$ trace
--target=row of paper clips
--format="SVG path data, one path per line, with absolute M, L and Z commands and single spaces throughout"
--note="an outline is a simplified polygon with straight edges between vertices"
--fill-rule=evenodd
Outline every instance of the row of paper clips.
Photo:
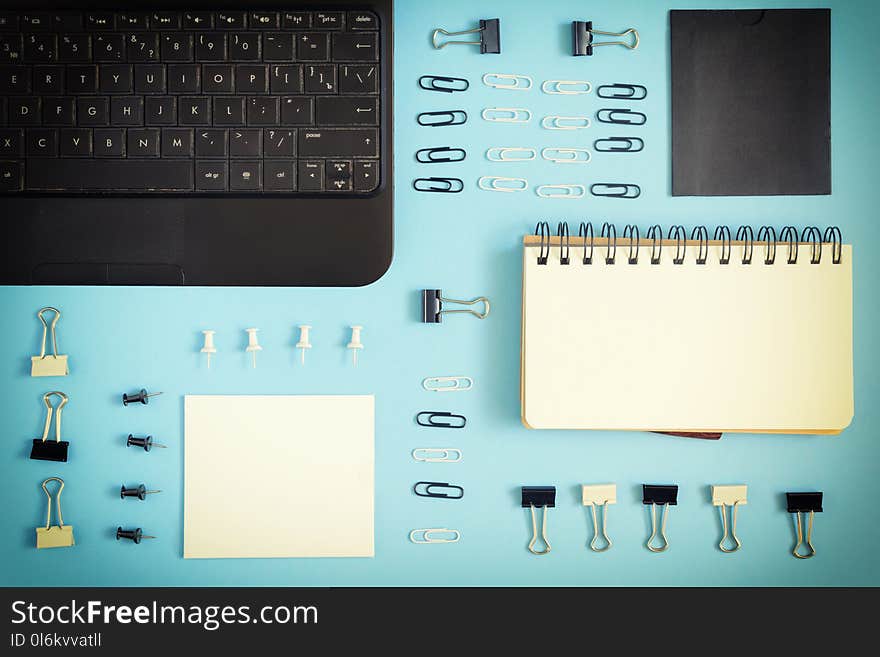
M 565 183 L 563 184 L 545 184 L 537 186 L 535 190 L 537 196 L 548 199 L 562 199 L 577 200 L 587 196 L 587 186 L 579 183 Z M 524 178 L 501 176 L 482 176 L 476 181 L 480 190 L 499 192 L 522 192 L 529 189 L 529 181 Z M 424 177 L 413 180 L 413 188 L 418 192 L 459 193 L 464 190 L 464 183 L 460 178 L 438 177 Z M 640 196 L 642 188 L 632 183 L 594 183 L 589 186 L 589 192 L 594 196 L 613 198 L 634 199 Z
M 465 110 L 455 109 L 418 113 L 416 122 L 422 127 L 445 127 L 465 124 L 469 117 Z M 481 119 L 490 122 L 513 124 L 526 124 L 532 120 L 533 114 L 530 109 L 518 107 L 490 107 L 482 110 Z M 647 122 L 647 114 L 624 108 L 601 108 L 596 113 L 597 122 L 609 124 L 641 126 Z M 590 117 L 582 115 L 565 116 L 561 115 L 546 115 L 541 122 L 542 127 L 549 130 L 579 130 L 588 128 L 592 125 Z
M 646 86 L 635 84 L 615 83 L 600 85 L 597 89 L 596 96 L 602 99 L 636 101 L 645 99 L 647 95 Z M 529 91 L 533 86 L 533 80 L 530 76 L 519 74 L 495 73 L 487 73 L 482 76 L 482 80 L 485 85 L 496 89 L 520 91 Z M 424 90 L 447 93 L 464 92 L 471 86 L 467 79 L 447 76 L 423 75 L 418 80 L 419 87 Z M 592 84 L 585 80 L 545 80 L 541 86 L 541 92 L 551 95 L 578 95 L 589 94 L 592 90 Z

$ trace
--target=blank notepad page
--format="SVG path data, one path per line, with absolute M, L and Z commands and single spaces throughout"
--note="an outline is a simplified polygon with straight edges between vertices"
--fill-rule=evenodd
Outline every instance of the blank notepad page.
M 721 246 L 711 242 L 705 264 L 696 264 L 694 254 L 699 244 L 687 241 L 687 256 L 682 264 L 673 264 L 675 242 L 663 241 L 659 264 L 651 264 L 651 242 L 641 242 L 637 264 L 629 264 L 627 241 L 618 244 L 614 265 L 605 263 L 606 248 L 597 237 L 592 265 L 582 263 L 582 241 L 571 240 L 571 263 L 561 265 L 558 239 L 552 243 L 546 265 L 538 265 L 539 241 L 527 237 L 523 258 L 522 371 L 522 420 L 530 428 L 809 433 L 839 433 L 853 417 L 852 329 L 852 246 L 842 245 L 840 263 L 834 265 L 828 244 L 819 264 L 810 263 L 810 244 L 801 244 L 796 264 L 787 264 L 788 244 L 779 244 L 774 264 L 764 264 L 764 244 L 756 241 L 751 264 L 742 264 L 742 246 L 733 243 L 729 264 L 720 264 Z

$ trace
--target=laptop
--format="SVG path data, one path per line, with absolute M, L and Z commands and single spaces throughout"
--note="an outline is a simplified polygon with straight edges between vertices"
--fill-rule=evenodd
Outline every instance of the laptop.
M 0 0 L 0 219 L 6 251 L 0 267 L 0 285 L 361 286 L 378 280 L 392 260 L 392 0 L 296 2 L 183 3 L 67 6 L 60 8 L 45 1 Z

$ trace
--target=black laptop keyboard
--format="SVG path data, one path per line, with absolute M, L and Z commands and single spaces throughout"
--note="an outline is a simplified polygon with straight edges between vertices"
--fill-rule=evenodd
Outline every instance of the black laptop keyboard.
M 356 194 L 372 192 L 379 184 L 380 129 L 380 25 L 371 11 L 192 11 L 41 13 L 0 11 L 0 193 L 130 194 L 134 193 L 251 194 Z

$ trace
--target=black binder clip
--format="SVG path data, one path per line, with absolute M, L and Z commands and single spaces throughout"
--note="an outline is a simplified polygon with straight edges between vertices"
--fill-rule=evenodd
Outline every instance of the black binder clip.
M 445 193 L 459 193 L 463 190 L 464 184 L 462 180 L 458 178 L 431 177 L 425 178 L 418 178 L 413 181 L 413 187 L 415 191 L 422 192 Z
M 444 76 L 424 75 L 419 78 L 418 84 L 421 89 L 446 93 L 461 92 L 466 91 L 469 87 L 469 83 L 468 79 Z
M 442 147 L 424 148 L 417 151 L 415 155 L 417 162 L 422 163 L 437 163 L 458 162 L 463 161 L 466 157 L 466 152 L 464 149 L 446 146 Z
M 548 508 L 555 508 L 556 486 L 537 486 L 531 487 L 523 486 L 521 490 L 521 507 L 530 509 L 532 528 L 532 537 L 528 545 L 528 549 L 532 554 L 539 555 L 547 554 L 552 550 L 547 535 L 547 522 Z M 545 545 L 545 549 L 536 551 L 535 546 L 538 539 L 536 513 L 536 508 L 543 508 L 541 537 Z
M 596 116 L 597 120 L 602 123 L 625 125 L 644 125 L 647 120 L 647 116 L 643 113 L 621 108 L 602 108 L 597 111 Z
M 462 487 L 444 482 L 438 482 L 420 481 L 413 485 L 413 491 L 417 496 L 426 497 L 448 499 L 462 499 L 464 492 Z
M 597 30 L 593 28 L 592 21 L 572 21 L 572 56 L 593 56 L 593 48 L 598 46 L 619 45 L 633 50 L 639 46 L 639 36 L 636 29 L 630 28 L 622 32 L 618 33 Z M 594 35 L 621 37 L 632 36 L 630 41 L 612 41 L 594 42 Z
M 61 411 L 68 401 L 68 396 L 61 392 L 55 391 L 43 394 L 43 401 L 47 408 L 46 418 L 42 437 L 33 440 L 30 458 L 34 460 L 42 460 L 58 462 L 68 462 L 68 441 L 61 441 Z M 47 441 L 54 411 L 55 418 L 55 441 Z M 50 400 L 52 396 L 57 396 L 61 400 L 57 407 L 53 409 Z
M 449 45 L 479 45 L 481 54 L 500 54 L 501 50 L 500 41 L 500 19 L 483 19 L 479 21 L 479 27 L 469 30 L 450 32 L 442 28 L 436 28 L 432 34 L 432 44 L 435 49 L 441 49 Z M 479 41 L 458 41 L 454 40 L 442 42 L 438 41 L 438 35 L 450 37 L 479 33 Z
M 466 426 L 466 420 L 465 416 L 441 411 L 422 411 L 417 414 L 416 419 L 417 424 L 424 427 L 460 429 Z M 444 418 L 439 420 L 436 418 Z
M 657 553 L 666 551 L 670 547 L 666 533 L 666 525 L 669 507 L 677 504 L 678 485 L 643 485 L 643 504 L 651 506 L 652 533 L 645 546 L 651 551 Z M 656 507 L 659 505 L 664 507 L 659 530 L 660 536 L 663 542 L 661 547 L 654 547 L 653 542 L 657 535 L 658 531 L 656 516 Z
M 638 185 L 630 183 L 595 183 L 590 185 L 590 191 L 593 196 L 601 197 L 614 198 L 634 199 L 639 197 L 641 193 L 641 189 Z
M 490 303 L 488 299 L 484 297 L 479 297 L 469 301 L 444 298 L 440 289 L 424 289 L 422 292 L 422 323 L 442 323 L 442 314 L 457 314 L 464 313 L 471 314 L 480 319 L 484 319 L 489 315 L 490 309 Z M 457 309 L 447 310 L 443 308 L 443 303 L 470 305 L 474 305 L 480 303 L 484 304 L 484 312 L 480 312 L 470 309 Z
M 598 139 L 594 141 L 594 150 L 597 152 L 621 153 L 626 152 L 641 152 L 644 148 L 644 143 L 643 139 L 636 137 L 608 137 Z
M 797 514 L 797 542 L 792 552 L 793 556 L 800 559 L 807 559 L 815 556 L 815 550 L 811 542 L 814 516 L 815 512 L 822 512 L 823 492 L 786 492 L 787 509 L 789 513 Z M 806 535 L 804 536 L 801 514 L 809 512 L 807 524 Z M 801 546 L 805 544 L 808 551 L 804 553 L 800 552 Z
M 608 85 L 600 85 L 597 89 L 597 97 L 605 99 L 610 99 L 636 101 L 643 100 L 647 97 L 647 89 L 642 85 L 632 84 L 617 83 Z

